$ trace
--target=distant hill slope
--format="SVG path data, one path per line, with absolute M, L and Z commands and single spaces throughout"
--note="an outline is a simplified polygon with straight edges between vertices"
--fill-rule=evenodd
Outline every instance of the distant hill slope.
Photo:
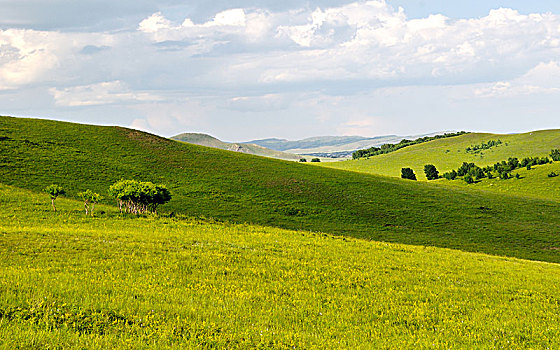
M 356 150 L 361 149 L 380 146 L 387 143 L 397 143 L 404 139 L 414 139 L 426 136 L 433 136 L 437 134 L 442 134 L 445 132 L 436 132 L 427 134 L 411 136 L 405 136 L 389 135 L 373 137 L 349 136 L 324 136 L 308 138 L 300 140 L 292 141 L 281 139 L 269 139 L 248 141 L 250 143 L 260 145 L 271 149 L 298 154 L 306 154 L 327 156 L 330 154 L 335 154 L 341 157 L 350 157 L 352 152 Z
M 228 143 L 206 134 L 196 133 L 184 133 L 171 137 L 171 139 L 178 141 L 225 150 L 238 152 L 262 156 L 287 160 L 298 160 L 302 157 L 295 154 L 283 152 L 267 148 L 259 145 L 247 143 Z
M 366 173 L 400 177 L 400 170 L 404 167 L 409 167 L 413 169 L 419 179 L 426 179 L 423 170 L 425 164 L 434 164 L 441 173 L 457 168 L 464 162 L 473 162 L 480 166 L 491 165 L 499 161 L 506 160 L 510 157 L 516 157 L 520 158 L 534 156 L 547 156 L 553 148 L 560 148 L 560 130 L 544 130 L 519 134 L 504 134 L 471 133 L 456 137 L 436 140 L 421 144 L 410 146 L 388 154 L 373 156 L 368 159 L 351 160 L 321 164 L 329 167 Z M 489 142 L 493 140 L 501 140 L 501 144 L 492 148 L 475 152 L 468 152 L 467 148 Z
M 0 182 L 37 191 L 52 183 L 64 185 L 70 197 L 76 198 L 78 192 L 91 189 L 106 196 L 109 185 L 124 177 L 167 184 L 174 195 L 172 201 L 162 208 L 162 213 L 176 213 L 286 228 L 319 231 L 374 240 L 444 247 L 555 262 L 560 262 L 560 213 L 556 202 L 526 199 L 466 190 L 333 169 L 243 154 L 178 142 L 135 130 L 118 127 L 104 127 L 43 120 L 0 117 Z

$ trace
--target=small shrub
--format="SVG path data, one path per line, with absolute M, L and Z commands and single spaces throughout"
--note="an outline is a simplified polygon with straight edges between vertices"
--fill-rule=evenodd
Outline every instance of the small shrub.
M 439 178 L 439 173 L 435 166 L 431 164 L 428 164 L 424 166 L 424 171 L 427 179 L 430 180 L 434 180 Z
M 466 174 L 468 175 L 465 175 L 463 179 L 467 184 L 471 184 L 475 182 L 474 179 L 471 174 Z
M 311 162 L 320 162 L 322 161 L 318 158 L 313 158 L 312 157 Z
M 66 193 L 63 187 L 59 185 L 53 184 L 45 188 L 44 191 L 45 192 L 50 195 L 53 211 L 55 211 L 56 213 L 55 201 L 58 196 L 63 195 Z
M 417 180 L 416 176 L 411 168 L 402 168 L 401 171 L 401 178 L 406 179 L 413 180 Z
M 560 175 L 556 174 L 554 171 L 548 174 L 549 179 L 550 178 L 556 177 Z
M 304 163 L 308 161 L 304 158 L 300 158 L 299 161 L 300 162 Z

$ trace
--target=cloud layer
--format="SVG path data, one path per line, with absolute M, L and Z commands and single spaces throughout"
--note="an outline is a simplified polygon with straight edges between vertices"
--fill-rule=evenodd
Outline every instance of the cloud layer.
M 493 10 L 481 18 L 451 19 L 437 13 L 424 18 L 408 19 L 406 9 L 392 7 L 383 0 L 339 4 L 329 7 L 278 9 L 251 6 L 227 9 L 202 20 L 195 17 L 171 18 L 158 11 L 139 19 L 133 26 L 120 31 L 55 31 L 11 28 L 0 30 L 0 90 L 7 96 L 28 96 L 25 91 L 42 89 L 52 97 L 52 103 L 43 110 L 67 109 L 113 105 L 129 108 L 137 117 L 121 121 L 159 133 L 170 134 L 182 132 L 178 128 L 214 128 L 216 134 L 251 124 L 261 128 L 246 135 L 255 136 L 264 129 L 266 133 L 279 132 L 286 137 L 291 127 L 274 125 L 271 121 L 285 113 L 296 116 L 293 121 L 326 133 L 351 133 L 376 134 L 392 132 L 401 133 L 426 130 L 410 127 L 411 113 L 419 113 L 412 94 L 429 90 L 442 95 L 424 96 L 435 100 L 430 110 L 441 113 L 451 113 L 455 107 L 467 109 L 516 96 L 558 96 L 560 87 L 560 16 L 549 13 L 523 15 L 512 9 L 502 8 Z M 383 103 L 379 96 L 384 94 L 390 103 L 409 103 L 411 110 L 400 110 L 387 106 L 367 106 L 368 98 Z M 454 125 L 433 119 L 432 129 L 458 129 Z M 483 129 L 484 125 L 472 124 L 468 129 Z M 157 123 L 159 110 L 166 122 Z M 556 105 L 544 112 L 556 113 Z

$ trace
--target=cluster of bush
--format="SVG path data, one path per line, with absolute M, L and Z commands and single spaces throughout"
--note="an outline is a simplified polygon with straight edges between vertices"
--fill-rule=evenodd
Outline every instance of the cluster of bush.
M 321 162 L 320 158 L 313 158 L 312 157 L 311 162 Z M 304 163 L 308 161 L 304 158 L 300 158 L 299 161 L 299 162 L 303 162 Z
M 170 201 L 172 195 L 165 185 L 157 185 L 151 182 L 141 182 L 134 180 L 124 180 L 122 179 L 109 187 L 109 195 L 117 200 L 121 212 L 125 211 L 126 213 L 141 214 L 148 212 L 157 213 L 157 207 Z M 86 215 L 93 215 L 95 205 L 103 199 L 101 195 L 88 189 L 77 194 L 83 201 Z M 67 194 L 65 190 L 61 185 L 52 184 L 43 190 L 50 196 L 53 210 L 56 211 L 55 201 L 59 196 Z
M 479 144 L 481 145 L 470 145 L 472 146 L 466 148 L 466 152 L 469 153 L 478 153 L 482 151 L 482 150 L 486 150 L 497 146 L 502 144 L 502 141 L 498 139 L 499 140 L 491 140 L 485 143 Z
M 473 163 L 464 162 L 458 169 L 447 172 L 440 176 L 438 171 L 434 165 L 428 164 L 424 166 L 424 172 L 428 180 L 435 180 L 443 177 L 448 180 L 454 180 L 460 177 L 468 184 L 471 184 L 478 180 L 485 178 L 491 179 L 495 177 L 505 180 L 515 177 L 520 178 L 520 174 L 512 175 L 512 171 L 521 168 L 525 168 L 529 171 L 535 165 L 541 165 L 550 163 L 553 161 L 560 161 L 560 150 L 556 149 L 551 151 L 550 158 L 546 157 L 527 157 L 520 160 L 515 157 L 511 157 L 506 161 L 498 162 L 492 166 L 480 167 Z M 416 176 L 411 168 L 401 168 L 401 178 L 405 179 L 416 180 Z M 547 177 L 554 177 L 559 176 L 552 171 Z
M 462 135 L 467 133 L 464 131 L 454 133 L 446 133 L 442 135 L 438 135 L 429 137 L 429 136 L 416 139 L 417 140 L 410 140 L 404 139 L 397 144 L 384 144 L 379 147 L 373 147 L 366 149 L 358 150 L 352 153 L 353 159 L 357 159 L 367 157 L 393 152 L 399 149 L 409 146 L 426 142 L 438 139 L 453 137 Z
M 109 194 L 117 200 L 121 212 L 125 211 L 126 213 L 141 214 L 151 211 L 153 213 L 157 213 L 157 208 L 159 205 L 167 203 L 171 198 L 171 192 L 163 185 L 157 185 L 151 182 L 141 182 L 134 180 L 120 180 L 109 187 Z

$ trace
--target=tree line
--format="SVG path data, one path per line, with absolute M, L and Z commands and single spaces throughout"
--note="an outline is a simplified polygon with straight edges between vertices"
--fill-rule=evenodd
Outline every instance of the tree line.
M 157 214 L 157 207 L 170 201 L 172 197 L 170 192 L 165 185 L 157 184 L 150 182 L 142 182 L 134 180 L 127 180 L 121 179 L 110 186 L 108 192 L 110 196 L 116 200 L 121 213 L 142 214 L 149 212 Z M 95 205 L 103 199 L 101 195 L 89 189 L 85 191 L 78 193 L 78 197 L 84 202 L 84 208 L 86 215 L 93 215 Z M 61 185 L 53 184 L 46 187 L 44 190 L 50 197 L 53 211 L 56 211 L 55 201 L 58 197 L 66 194 L 65 190 Z
M 560 161 L 560 149 L 553 149 L 548 157 L 527 157 L 520 160 L 515 157 L 511 157 L 506 161 L 498 162 L 491 166 L 481 167 L 472 162 L 464 162 L 458 169 L 447 172 L 440 176 L 438 171 L 433 164 L 428 164 L 424 166 L 424 172 L 428 180 L 433 180 L 443 178 L 450 180 L 454 180 L 460 177 L 468 184 L 471 184 L 478 180 L 485 178 L 491 179 L 496 177 L 505 180 L 515 177 L 511 174 L 513 170 L 524 168 L 529 170 L 536 165 L 541 165 L 551 163 L 554 161 Z M 411 168 L 401 168 L 401 178 L 412 180 L 416 180 L 416 176 Z M 559 176 L 553 172 L 547 176 L 552 177 Z M 514 176 L 519 179 L 519 173 Z
M 438 139 L 453 137 L 462 135 L 468 133 L 464 131 L 461 131 L 456 133 L 447 133 L 440 135 L 432 136 L 428 136 L 412 140 L 403 139 L 399 143 L 395 144 L 384 144 L 379 147 L 373 147 L 366 149 L 358 150 L 352 153 L 353 159 L 363 158 L 383 154 L 390 153 L 405 147 L 430 141 Z

